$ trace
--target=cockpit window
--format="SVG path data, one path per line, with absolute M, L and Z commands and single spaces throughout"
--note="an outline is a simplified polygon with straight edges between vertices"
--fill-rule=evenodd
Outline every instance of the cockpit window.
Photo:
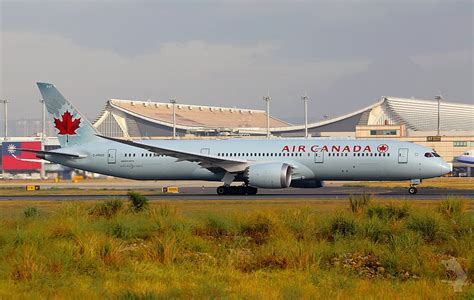
M 435 152 L 426 152 L 424 155 L 424 156 L 429 158 L 434 157 L 441 157 Z

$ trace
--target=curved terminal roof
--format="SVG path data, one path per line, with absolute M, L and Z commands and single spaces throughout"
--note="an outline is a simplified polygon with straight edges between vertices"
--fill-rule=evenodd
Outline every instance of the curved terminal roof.
M 348 114 L 322 121 L 308 124 L 308 128 L 315 132 L 316 128 L 320 131 L 355 131 L 355 125 L 404 125 L 409 129 L 416 131 L 433 131 L 437 130 L 438 111 L 438 101 L 393 97 L 382 97 L 378 102 Z M 474 131 L 474 105 L 440 101 L 440 129 L 444 131 Z M 272 128 L 272 131 L 281 132 L 292 132 L 304 130 L 304 125 L 296 125 L 277 128 Z
M 175 104 L 176 122 L 177 126 L 184 128 L 259 128 L 266 127 L 267 119 L 265 111 L 237 108 L 231 108 L 204 106 L 181 104 Z M 112 99 L 108 102 L 112 106 L 123 111 L 131 113 L 135 115 L 144 117 L 152 121 L 154 120 L 166 124 L 173 124 L 173 105 L 169 103 L 148 102 Z M 273 117 L 270 117 L 270 127 L 288 126 L 290 124 Z
M 438 101 L 393 97 L 382 97 L 379 101 L 361 109 L 338 117 L 308 124 L 308 128 L 311 135 L 316 136 L 322 132 L 355 132 L 357 125 L 405 125 L 408 130 L 421 132 L 436 131 L 438 122 Z M 94 124 L 99 130 L 111 132 L 115 136 L 156 136 L 169 135 L 173 122 L 173 105 L 167 103 L 112 99 L 107 102 L 106 107 Z M 237 108 L 231 108 L 176 104 L 176 127 L 181 133 L 204 132 L 237 132 L 242 134 L 259 135 L 266 134 L 267 118 L 265 111 Z M 474 132 L 474 105 L 440 101 L 440 131 L 457 131 Z M 270 125 L 273 134 L 284 136 L 301 136 L 304 131 L 304 125 L 292 125 L 271 116 Z
M 438 111 L 438 102 L 430 100 L 421 100 L 404 98 L 388 97 L 384 97 L 383 105 L 390 117 L 394 118 L 394 122 L 405 124 L 407 128 L 417 131 L 431 131 L 437 129 Z M 465 131 L 474 130 L 474 105 L 454 103 L 442 101 L 440 103 L 440 129 L 444 131 Z

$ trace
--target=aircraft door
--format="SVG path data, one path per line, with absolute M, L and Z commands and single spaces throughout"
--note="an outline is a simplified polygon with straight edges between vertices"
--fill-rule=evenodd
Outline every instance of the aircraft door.
M 404 164 L 408 163 L 408 148 L 399 148 L 398 155 L 398 163 L 400 164 Z
M 210 153 L 210 148 L 201 148 L 201 149 L 200 153 L 202 154 L 209 155 Z
M 116 149 L 109 149 L 108 152 L 108 164 L 115 164 L 116 162 Z
M 324 153 L 326 152 L 322 151 L 317 151 L 319 152 L 315 152 L 314 162 L 317 163 L 324 163 Z

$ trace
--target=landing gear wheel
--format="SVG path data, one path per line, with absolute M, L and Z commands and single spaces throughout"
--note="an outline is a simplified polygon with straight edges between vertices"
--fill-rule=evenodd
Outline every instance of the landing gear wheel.
M 257 188 L 247 186 L 246 189 L 246 195 L 256 195 L 258 190 Z
M 223 195 L 227 194 L 227 188 L 224 186 L 220 186 L 216 188 L 218 189 L 216 190 L 218 195 Z
M 216 191 L 218 195 L 256 195 L 258 190 L 258 189 L 253 187 L 247 186 L 220 186 L 218 187 L 217 187 Z
M 417 193 L 417 188 L 415 187 L 410 187 L 408 190 L 409 194 L 413 195 Z

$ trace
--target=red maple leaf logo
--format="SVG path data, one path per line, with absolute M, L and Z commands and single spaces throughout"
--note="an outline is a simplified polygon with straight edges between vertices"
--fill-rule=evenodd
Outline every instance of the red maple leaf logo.
M 80 127 L 80 122 L 81 122 L 80 118 L 77 118 L 73 120 L 73 117 L 69 111 L 65 111 L 62 116 L 62 120 L 55 118 L 54 119 L 55 127 L 59 130 L 58 134 L 63 135 L 67 135 L 67 139 L 68 139 L 68 135 L 74 135 L 76 134 L 76 130 Z
M 388 150 L 388 145 L 384 144 L 382 144 L 377 147 L 378 152 L 387 152 Z

